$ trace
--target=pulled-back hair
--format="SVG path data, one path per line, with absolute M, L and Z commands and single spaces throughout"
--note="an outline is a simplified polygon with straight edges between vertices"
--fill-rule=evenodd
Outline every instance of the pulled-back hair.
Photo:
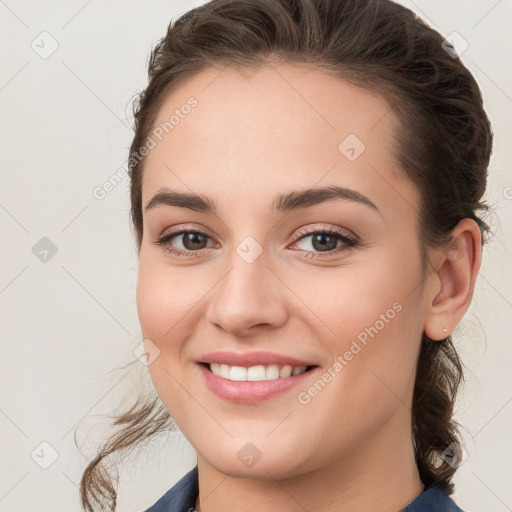
M 145 159 L 140 156 L 152 129 L 161 106 L 171 92 L 204 69 L 226 65 L 249 69 L 282 63 L 301 64 L 332 75 L 381 95 L 388 103 L 399 122 L 396 137 L 396 156 L 404 173 L 416 186 L 420 194 L 418 224 L 423 257 L 426 248 L 440 246 L 448 240 L 453 229 L 461 219 L 470 218 L 478 222 L 484 243 L 489 229 L 479 213 L 488 209 L 483 200 L 492 145 L 492 129 L 484 109 L 480 90 L 474 78 L 441 35 L 405 7 L 388 0 L 213 0 L 191 10 L 169 24 L 167 33 L 152 49 L 148 69 L 149 83 L 134 101 L 134 135 L 129 152 L 129 173 L 131 181 L 131 216 L 139 251 L 143 237 L 142 182 Z M 425 486 L 437 485 L 450 495 L 454 490 L 452 479 L 457 467 L 441 456 L 446 450 L 460 455 L 461 437 L 453 413 L 458 388 L 463 378 L 463 367 L 450 336 L 436 342 L 423 334 L 413 396 L 411 433 L 419 475 Z M 139 397 L 130 410 L 115 416 L 113 425 L 123 427 L 103 445 L 84 471 L 80 484 L 81 505 L 89 512 L 97 505 L 115 511 L 117 500 L 117 479 L 110 475 L 107 464 L 110 457 L 131 449 L 175 425 L 155 392 L 153 399 Z

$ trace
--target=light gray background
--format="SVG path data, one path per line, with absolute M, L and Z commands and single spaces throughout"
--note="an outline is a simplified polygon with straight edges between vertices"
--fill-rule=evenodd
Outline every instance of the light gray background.
M 78 481 L 98 442 L 105 439 L 105 423 L 101 415 L 122 406 L 123 397 L 136 394 L 142 385 L 151 386 L 145 367 L 139 363 L 130 370 L 119 368 L 135 358 L 132 352 L 141 342 L 135 300 L 137 257 L 129 223 L 128 178 L 100 201 L 91 194 L 125 164 L 131 137 L 131 97 L 146 84 L 146 63 L 151 47 L 164 33 L 169 21 L 203 1 L 54 1 L 0 0 L 0 32 L 2 40 L 2 63 L 0 67 L 1 153 L 0 223 L 2 239 L 0 281 L 1 338 L 0 386 L 0 512 L 78 511 Z M 511 133 L 512 107 L 512 0 L 402 1 L 402 3 L 416 11 L 446 36 L 456 30 L 470 45 L 462 57 L 480 84 L 496 135 L 495 151 L 491 162 L 488 199 L 497 213 L 491 220 L 497 235 L 485 250 L 483 268 L 477 283 L 475 300 L 464 322 L 464 337 L 456 341 L 467 368 L 467 384 L 458 404 L 457 417 L 464 427 L 468 455 L 457 472 L 455 500 L 468 512 L 503 512 L 512 510 L 512 410 L 511 361 L 512 273 L 511 269 L 512 209 Z M 195 452 L 179 432 L 163 436 L 121 466 L 118 510 L 138 512 L 149 506 L 195 464 Z M 32 251 L 35 245 L 46 236 L 58 250 L 43 263 Z M 55 52 L 44 60 L 31 46 L 33 40 L 41 52 L 51 49 L 50 36 L 39 36 L 45 30 L 59 43 Z M 83 454 L 74 445 L 73 431 L 79 423 L 78 438 Z M 59 456 L 46 470 L 39 466 L 50 461 L 54 449 Z

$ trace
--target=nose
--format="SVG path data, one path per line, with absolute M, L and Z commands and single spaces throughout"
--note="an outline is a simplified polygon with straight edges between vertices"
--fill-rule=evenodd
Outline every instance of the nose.
M 268 260 L 263 253 L 252 262 L 245 261 L 239 254 L 234 254 L 231 267 L 217 285 L 211 290 L 210 300 L 206 315 L 206 319 L 212 324 L 237 337 L 243 337 L 254 335 L 258 328 L 271 330 L 279 327 L 287 321 L 288 314 L 286 306 L 286 287 L 269 265 Z

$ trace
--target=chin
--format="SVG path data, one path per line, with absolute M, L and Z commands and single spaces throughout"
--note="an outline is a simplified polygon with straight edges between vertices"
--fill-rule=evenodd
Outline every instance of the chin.
M 307 454 L 303 452 L 304 442 L 300 443 L 296 446 L 286 446 L 277 436 L 273 441 L 250 442 L 246 436 L 243 440 L 228 438 L 223 445 L 215 442 L 215 446 L 209 445 L 202 451 L 200 445 L 196 449 L 198 457 L 202 458 L 210 465 L 220 472 L 235 478 L 246 478 L 258 480 L 287 479 L 307 472 L 306 464 Z M 264 440 L 267 433 L 260 437 Z M 300 459 L 296 457 L 300 453 Z

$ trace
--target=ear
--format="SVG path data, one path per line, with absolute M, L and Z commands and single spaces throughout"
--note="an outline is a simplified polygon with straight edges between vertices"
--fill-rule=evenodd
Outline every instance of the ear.
M 427 311 L 424 329 L 425 333 L 430 339 L 437 340 L 444 339 L 455 329 L 469 307 L 473 294 L 476 278 L 481 265 L 482 245 L 480 228 L 474 220 L 466 218 L 459 222 L 452 232 L 450 239 L 443 248 L 436 250 L 431 260 L 434 268 L 429 276 L 427 290 Z

